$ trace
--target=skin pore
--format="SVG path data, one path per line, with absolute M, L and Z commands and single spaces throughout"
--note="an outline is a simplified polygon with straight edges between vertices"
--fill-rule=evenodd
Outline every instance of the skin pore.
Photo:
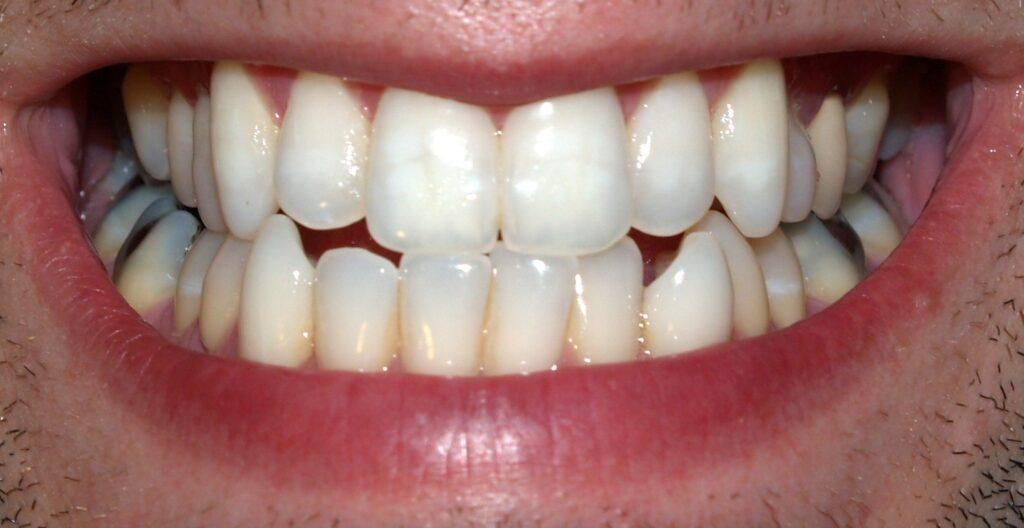
M 1024 526 L 1024 272 L 1019 245 L 1023 234 L 1024 56 L 1020 56 L 1022 20 L 1017 2 L 874 2 L 765 2 L 385 2 L 380 5 L 308 0 L 207 3 L 182 1 L 157 3 L 11 1 L 0 6 L 0 225 L 27 225 L 38 212 L 22 205 L 36 187 L 27 165 L 18 109 L 44 100 L 79 75 L 106 64 L 157 59 L 255 59 L 419 89 L 479 103 L 510 103 L 679 70 L 717 65 L 767 53 L 785 56 L 853 48 L 935 56 L 965 64 L 980 77 L 968 82 L 976 100 L 963 135 L 954 142 L 947 171 L 964 177 L 946 179 L 895 260 L 872 279 L 912 316 L 888 323 L 872 342 L 880 360 L 850 388 L 803 393 L 814 419 L 788 421 L 712 462 L 697 460 L 685 479 L 646 481 L 643 474 L 584 481 L 556 466 L 551 484 L 539 487 L 511 462 L 422 471 L 414 487 L 402 482 L 359 494 L 333 488 L 327 479 L 280 472 L 264 476 L 259 457 L 234 453 L 199 436 L 174 438 L 126 404 L 83 355 L 87 346 L 69 336 L 41 278 L 76 260 L 76 253 L 50 252 L 38 263 L 32 231 L 0 228 L 0 526 L 279 526 L 432 525 L 914 526 Z M 905 295 L 899 274 L 916 267 L 941 278 L 942 286 L 917 296 Z M 658 26 L 658 20 L 672 20 L 671 29 L 647 32 L 629 28 Z M 941 50 L 934 43 L 952 35 L 962 40 Z M 845 303 L 821 315 L 841 321 Z M 926 230 L 946 225 L 939 240 Z M 430 480 L 439 473 L 460 485 Z

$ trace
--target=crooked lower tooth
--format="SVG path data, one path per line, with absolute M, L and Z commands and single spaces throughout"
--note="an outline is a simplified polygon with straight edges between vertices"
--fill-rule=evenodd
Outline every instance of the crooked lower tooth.
M 412 373 L 451 376 L 470 376 L 478 374 L 480 365 L 481 338 L 491 276 L 491 262 L 484 255 L 443 256 L 407 254 L 401 259 L 400 304 L 400 322 L 402 338 L 402 358 L 405 369 Z
M 369 141 L 369 122 L 362 113 L 358 102 L 341 79 L 314 73 L 304 72 L 299 74 L 292 86 L 288 107 L 281 130 L 280 147 L 277 160 L 276 189 L 281 209 L 298 223 L 314 229 L 336 229 L 352 224 L 364 216 L 364 181 Z
M 862 277 L 861 270 L 852 256 L 831 234 L 826 226 L 815 216 L 811 216 L 799 224 L 788 224 L 784 226 L 785 233 L 791 240 L 803 274 L 805 295 L 829 305 L 835 302 L 858 284 Z
M 804 291 L 803 277 L 799 261 L 792 244 L 781 230 L 777 230 L 768 236 L 750 241 L 764 275 L 772 323 L 779 329 L 787 327 L 803 319 L 806 314 L 806 301 Z
M 631 142 L 630 162 L 633 190 L 633 227 L 645 233 L 657 236 L 672 236 L 680 233 L 697 222 L 710 209 L 714 196 L 714 172 L 712 164 L 710 119 L 707 97 L 696 73 L 687 72 L 662 79 L 651 91 L 643 96 L 628 125 L 628 131 Z
M 882 76 L 875 76 L 848 106 L 845 113 L 848 153 L 846 177 L 844 188 L 845 193 L 854 193 L 862 189 L 874 171 L 876 165 L 879 147 L 889 114 L 889 99 L 887 86 Z
M 209 94 L 203 88 L 199 86 L 196 105 L 194 111 L 193 134 L 193 181 L 199 215 L 207 229 L 219 232 L 228 232 L 221 207 L 219 193 L 214 175 L 212 148 L 212 141 L 210 128 L 211 110 L 211 102 Z
M 626 156 L 626 136 L 620 104 L 613 89 L 604 88 L 542 101 L 516 108 L 508 116 L 503 131 L 503 163 L 505 179 L 502 194 L 502 238 L 509 249 L 527 254 L 544 255 L 576 255 L 592 253 L 608 248 L 629 231 L 632 203 Z
M 807 128 L 808 135 L 814 152 L 819 177 L 815 188 L 813 211 L 819 218 L 828 219 L 835 215 L 841 202 L 845 183 L 847 163 L 847 148 L 845 111 L 841 96 L 835 92 L 825 97 L 817 114 Z
M 587 364 L 603 364 L 629 361 L 636 358 L 642 337 L 641 308 L 643 293 L 643 263 L 640 250 L 632 239 L 625 237 L 609 249 L 597 254 L 579 258 L 577 272 L 574 281 L 575 296 L 573 301 L 568 334 L 570 344 L 578 360 Z
M 196 207 L 197 203 L 192 169 L 193 157 L 193 137 L 194 109 L 192 105 L 180 91 L 175 90 L 169 103 L 167 132 L 168 138 L 168 149 L 170 180 L 178 200 L 187 207 Z
M 204 230 L 196 239 L 187 253 L 179 275 L 174 304 L 174 322 L 175 332 L 180 335 L 190 328 L 199 319 L 204 281 L 213 260 L 224 241 L 225 235 L 208 230 Z
M 126 301 L 139 315 L 148 315 L 155 309 L 171 300 L 174 295 L 180 270 L 187 250 L 199 228 L 199 222 L 187 211 L 176 211 L 169 214 L 156 223 L 133 253 L 128 257 L 117 279 L 117 288 Z
M 653 357 L 672 355 L 730 340 L 732 331 L 733 296 L 729 271 L 724 253 L 713 235 L 705 231 L 686 234 L 676 258 L 666 272 L 647 287 L 644 293 L 643 310 L 646 315 L 645 328 L 645 346 Z
M 841 213 L 858 236 L 864 249 L 866 259 L 875 265 L 885 260 L 900 243 L 902 239 L 900 228 L 883 206 L 868 194 L 862 192 L 845 196 L 841 208 Z
M 158 180 L 169 180 L 168 137 L 168 115 L 169 99 L 164 90 L 153 78 L 149 69 L 144 66 L 135 65 L 128 68 L 122 86 L 122 93 L 126 113 L 135 149 L 141 163 L 149 175 Z
M 244 274 L 253 243 L 227 235 L 211 263 L 204 279 L 199 319 L 200 338 L 207 351 L 216 353 L 226 345 L 237 324 L 242 292 Z
M 127 194 L 105 215 L 93 238 L 93 243 L 98 255 L 103 263 L 108 267 L 112 266 L 119 252 L 140 216 L 152 203 L 162 198 L 173 198 L 173 193 L 169 186 L 143 186 L 138 187 Z
M 485 109 L 450 100 L 398 89 L 388 89 L 382 96 L 374 123 L 367 194 L 367 225 L 375 240 L 383 246 L 399 252 L 486 252 L 495 244 L 498 226 L 498 197 L 497 193 L 498 147 L 495 127 Z
M 354 248 L 343 248 L 329 251 L 322 255 L 316 268 L 315 305 L 316 356 L 319 365 L 324 369 L 375 372 L 383 371 L 392 360 L 397 348 L 398 272 L 391 262 L 366 250 Z
M 782 215 L 782 221 L 791 223 L 801 221 L 811 214 L 818 175 L 815 157 L 807 133 L 795 117 L 791 116 L 789 120 L 789 148 L 788 175 L 785 200 Z

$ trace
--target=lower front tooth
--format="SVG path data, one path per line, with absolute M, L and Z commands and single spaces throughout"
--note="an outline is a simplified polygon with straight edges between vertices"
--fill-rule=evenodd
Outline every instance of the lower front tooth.
M 803 220 L 811 213 L 818 176 L 816 160 L 806 131 L 796 118 L 791 116 L 789 120 L 789 154 L 787 186 L 782 217 L 783 222 L 798 222 Z
M 131 191 L 110 210 L 103 219 L 93 238 L 93 243 L 99 257 L 108 268 L 112 266 L 121 248 L 140 216 L 151 204 L 160 199 L 165 198 L 173 199 L 173 192 L 169 186 L 147 186 L 143 185 Z
M 889 99 L 887 86 L 882 76 L 876 76 L 857 96 L 847 108 L 845 114 L 848 148 L 847 174 L 844 189 L 844 193 L 854 193 L 860 191 L 873 173 L 877 162 L 877 154 L 889 113 Z
M 807 129 L 815 157 L 819 178 L 815 188 L 813 211 L 820 218 L 829 219 L 837 212 L 842 198 L 847 166 L 847 144 L 845 114 L 842 98 L 839 94 L 833 93 L 825 97 L 819 110 Z
M 220 351 L 226 344 L 238 321 L 244 274 L 253 243 L 227 235 L 226 239 L 220 247 L 211 263 L 204 280 L 199 319 L 200 338 L 206 350 L 212 353 Z
M 769 236 L 750 240 L 764 275 L 771 317 L 774 326 L 780 329 L 791 325 L 803 319 L 806 313 L 806 301 L 804 291 L 803 277 L 799 261 L 791 242 L 781 230 L 777 230 Z
M 168 113 L 168 150 L 170 177 L 175 193 L 181 203 L 188 207 L 196 207 L 197 203 L 192 168 L 194 147 L 193 140 L 194 109 L 191 104 L 180 91 L 175 90 L 170 101 Z
M 129 67 L 123 81 L 122 88 L 125 110 L 135 150 L 141 163 L 151 177 L 165 181 L 169 178 L 169 167 L 167 135 L 168 129 L 168 111 L 169 101 L 162 88 L 153 77 L 149 68 L 145 66 L 136 65 Z
M 636 358 L 642 336 L 641 307 L 643 292 L 643 262 L 640 250 L 632 239 L 625 237 L 610 249 L 594 255 L 580 257 L 574 283 L 575 296 L 569 326 L 569 341 L 578 360 L 586 364 L 602 364 L 629 361 Z
M 499 245 L 491 254 L 494 276 L 488 310 L 484 364 L 485 373 L 495 375 L 530 372 L 550 369 L 558 363 L 565 344 L 566 327 L 573 295 L 573 285 L 577 262 L 575 257 L 536 257 L 513 252 Z
M 117 289 L 133 309 L 141 315 L 150 315 L 151 311 L 173 298 L 179 274 L 185 255 L 199 227 L 198 221 L 187 211 L 176 211 L 169 214 L 156 223 L 133 253 L 128 257 L 117 279 Z
M 182 334 L 196 322 L 199 316 L 204 281 L 212 261 L 225 239 L 225 235 L 211 231 L 205 230 L 196 239 L 186 256 L 180 272 L 174 303 L 174 327 L 177 334 Z
M 298 229 L 288 217 L 283 215 L 271 215 L 258 232 L 244 273 L 239 324 L 239 353 L 242 358 L 272 365 L 296 367 L 306 362 L 312 355 L 313 323 L 313 284 L 315 277 L 314 269 L 304 252 Z
M 873 266 L 879 264 L 887 258 L 901 242 L 902 236 L 899 227 L 883 206 L 868 194 L 862 192 L 845 196 L 841 208 L 841 213 L 858 236 L 864 249 L 866 259 Z
M 815 299 L 829 305 L 835 302 L 858 284 L 862 277 L 861 271 L 855 260 L 839 241 L 835 239 L 824 224 L 815 216 L 810 216 L 801 223 L 784 225 L 785 234 L 790 238 L 798 258 L 804 279 L 804 287 L 807 297 Z

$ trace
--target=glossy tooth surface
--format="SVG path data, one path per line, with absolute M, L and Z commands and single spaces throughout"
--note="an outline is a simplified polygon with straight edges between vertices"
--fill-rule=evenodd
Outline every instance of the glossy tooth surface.
M 214 175 L 212 151 L 212 142 L 210 126 L 211 112 L 211 101 L 208 93 L 201 86 L 198 90 L 196 105 L 194 111 L 193 134 L 193 181 L 199 215 L 207 229 L 219 232 L 228 232 L 221 207 L 219 193 Z
M 198 320 L 201 306 L 203 288 L 206 275 L 214 258 L 225 239 L 225 235 L 211 231 L 205 230 L 198 236 L 186 255 L 179 275 L 174 304 L 174 324 L 175 330 L 179 335 L 185 332 Z
M 180 91 L 175 90 L 170 101 L 168 113 L 168 151 L 170 178 L 175 194 L 180 202 L 188 207 L 196 207 L 197 203 L 196 198 L 192 167 L 193 159 L 193 137 L 194 109 L 192 105 Z
M 788 177 L 782 217 L 783 222 L 798 222 L 803 220 L 811 213 L 818 174 L 813 150 L 806 132 L 796 118 L 791 116 L 789 120 L 789 146 Z
M 874 171 L 876 165 L 879 147 L 889 114 L 889 101 L 888 90 L 882 77 L 877 76 L 850 102 L 845 111 L 845 118 L 848 150 L 846 179 L 844 186 L 844 193 L 854 193 L 862 189 Z
M 324 252 L 318 263 L 316 272 L 315 299 L 316 358 L 321 368 L 333 370 L 345 370 L 365 372 L 379 372 L 386 368 L 394 357 L 398 343 L 397 317 L 398 313 L 398 272 L 391 262 L 364 249 L 342 248 Z
M 199 319 L 200 338 L 206 349 L 211 352 L 217 352 L 226 344 L 237 324 L 245 269 L 252 249 L 252 243 L 227 235 L 211 263 L 204 280 Z
M 646 315 L 645 328 L 645 346 L 652 356 L 667 356 L 685 352 L 729 340 L 732 333 L 733 296 L 730 277 L 725 256 L 714 236 L 704 231 L 686 235 L 676 258 L 666 272 L 647 287 L 644 292 L 643 311 Z
M 128 258 L 117 280 L 117 288 L 128 303 L 138 314 L 147 315 L 162 304 L 171 300 L 174 295 L 179 273 L 187 251 L 199 227 L 198 221 L 186 211 L 175 211 L 156 223 L 140 244 Z
M 141 66 L 130 66 L 123 81 L 122 90 L 126 114 L 134 146 L 141 163 L 149 175 L 158 180 L 166 180 L 170 178 L 168 152 L 168 115 L 169 99 L 162 88 L 152 77 L 148 68 Z
M 276 191 L 281 209 L 298 223 L 314 229 L 334 229 L 352 224 L 364 216 L 364 181 L 369 143 L 369 122 L 361 111 L 359 103 L 341 79 L 303 71 L 293 83 L 287 111 L 281 128 L 276 177 Z
M 862 192 L 845 196 L 841 208 L 841 213 L 858 236 L 864 249 L 867 260 L 875 265 L 884 261 L 901 242 L 902 236 L 899 226 L 881 204 L 868 194 Z
M 162 198 L 173 198 L 173 193 L 169 186 L 149 186 L 143 185 L 134 189 L 117 202 L 114 206 L 104 217 L 93 237 L 93 243 L 98 255 L 103 263 L 108 266 L 112 265 L 117 255 L 141 214 L 155 201 Z
M 400 264 L 400 323 L 402 339 L 401 355 L 405 369 L 411 373 L 453 376 L 471 376 L 479 373 L 484 318 L 491 278 L 491 262 L 485 255 L 444 256 L 426 255 L 404 255 Z
M 710 211 L 698 224 L 692 228 L 690 232 L 707 232 L 714 235 L 726 258 L 734 297 L 733 304 L 733 324 L 736 334 L 742 338 L 757 336 L 767 332 L 769 323 L 769 307 L 764 277 L 756 256 L 748 241 L 739 232 L 726 216 L 716 211 Z
M 505 180 L 502 194 L 502 237 L 507 247 L 513 251 L 537 255 L 576 255 L 592 253 L 608 248 L 628 232 L 631 219 L 632 200 L 627 164 L 625 127 L 619 101 L 613 89 L 604 88 L 556 98 L 518 107 L 508 115 L 503 131 L 503 163 Z
M 808 135 L 814 152 L 819 177 L 815 189 L 813 208 L 814 213 L 820 218 L 828 219 L 835 215 L 842 199 L 847 163 L 847 147 L 845 113 L 842 98 L 839 94 L 833 93 L 825 97 L 817 114 L 807 128 Z
M 802 270 L 806 296 L 830 305 L 839 299 L 858 284 L 862 277 L 861 270 L 851 255 L 831 234 L 826 226 L 816 216 L 812 216 L 797 224 L 789 224 L 784 226 L 785 233 L 791 240 Z
M 566 329 L 573 296 L 573 285 L 577 262 L 576 257 L 538 257 L 517 253 L 499 245 L 491 254 L 493 269 L 492 289 L 489 301 L 484 358 L 484 372 L 493 375 L 525 373 L 550 369 L 558 363 L 565 343 Z
M 633 189 L 633 227 L 645 233 L 657 236 L 671 236 L 679 234 L 698 221 L 710 209 L 714 196 L 714 170 L 712 165 L 710 116 L 706 96 L 696 73 L 688 72 L 664 78 L 649 92 L 643 96 L 628 126 L 631 147 L 629 164 Z
M 803 276 L 797 256 L 791 242 L 781 230 L 777 230 L 768 236 L 750 241 L 762 270 L 765 280 L 772 323 L 779 329 L 787 327 L 803 319 L 806 314 L 806 301 L 804 293 Z
M 312 356 L 314 314 L 313 316 L 315 270 L 304 252 L 298 229 L 288 216 L 272 214 L 258 231 L 244 274 L 239 321 L 239 354 L 242 358 L 261 363 L 297 368 Z
M 749 63 L 735 78 L 727 91 L 715 105 L 712 122 L 712 138 L 716 195 L 730 218 L 739 230 L 747 237 L 766 236 L 776 228 L 781 217 L 785 195 L 788 164 L 788 125 L 787 98 L 783 69 L 779 60 L 762 59 Z
M 609 249 L 597 254 L 579 258 L 577 272 L 574 278 L 574 294 L 568 334 L 571 347 L 578 360 L 587 364 L 603 364 L 629 361 L 636 358 L 642 336 L 641 308 L 643 293 L 643 262 L 640 250 L 632 239 L 625 237 Z
M 240 238 L 253 239 L 265 219 L 276 212 L 277 206 L 274 184 L 275 161 L 278 137 L 278 128 L 261 93 L 242 64 L 228 61 L 215 63 L 211 79 L 211 133 L 214 174 L 224 219 L 232 234 Z

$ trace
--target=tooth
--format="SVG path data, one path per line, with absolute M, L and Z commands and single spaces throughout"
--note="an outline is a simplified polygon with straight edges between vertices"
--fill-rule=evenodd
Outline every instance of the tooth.
M 175 90 L 170 101 L 168 113 L 168 151 L 170 179 L 176 195 L 181 203 L 188 207 L 196 207 L 197 203 L 196 199 L 192 168 L 193 156 L 193 136 L 194 110 L 191 104 L 180 91 Z
M 630 163 L 633 191 L 633 227 L 645 233 L 657 236 L 675 236 L 696 223 L 709 210 L 714 198 L 714 172 L 712 167 L 710 120 L 707 100 L 697 74 L 688 72 L 664 78 L 642 98 L 628 125 L 628 131 L 631 142 Z
M 642 336 L 642 328 L 640 315 L 643 291 L 643 263 L 640 251 L 632 239 L 625 237 L 609 249 L 597 254 L 579 258 L 577 273 L 574 279 L 574 296 L 568 334 L 570 343 L 576 356 L 580 362 L 588 364 L 602 364 L 629 361 L 636 358 Z
M 750 240 L 764 275 L 772 323 L 779 329 L 787 327 L 803 319 L 806 314 L 806 301 L 804 293 L 803 276 L 797 256 L 791 242 L 781 230 L 777 230 L 769 236 Z
M 503 163 L 505 178 L 502 196 L 502 237 L 507 248 L 522 253 L 540 255 L 574 255 L 592 253 L 608 248 L 629 231 L 632 203 L 626 156 L 626 134 L 619 102 L 613 89 L 605 88 L 542 101 L 516 108 L 508 115 L 503 132 Z
M 498 230 L 497 193 L 497 139 L 494 125 L 484 109 L 450 100 L 398 89 L 388 89 L 383 94 L 375 117 L 367 193 L 367 222 L 370 233 L 381 246 L 400 252 L 486 252 L 494 245 Z
M 740 231 L 747 237 L 766 236 L 776 228 L 780 220 L 785 196 L 788 160 L 788 124 L 787 97 L 782 64 L 776 59 L 761 59 L 749 63 L 737 76 L 715 107 L 712 129 L 716 195 L 730 218 Z
M 322 255 L 316 269 L 315 302 L 316 356 L 320 367 L 327 369 L 367 372 L 382 371 L 390 364 L 397 348 L 398 272 L 390 261 L 363 249 L 352 248 L 330 250 Z
M 565 343 L 566 327 L 573 296 L 573 283 L 577 263 L 575 257 L 536 257 L 510 251 L 500 244 L 491 254 L 493 273 L 492 289 L 488 307 L 484 361 L 484 373 L 495 375 L 549 370 L 558 363 Z
M 867 260 L 873 263 L 882 263 L 900 243 L 902 239 L 901 231 L 897 224 L 885 209 L 868 194 L 861 192 L 854 194 L 846 195 L 841 206 L 841 213 L 858 236 L 864 249 Z
M 788 177 L 782 217 L 783 222 L 799 222 L 805 218 L 811 213 L 818 174 L 813 150 L 806 132 L 794 116 L 789 118 L 789 146 Z
M 243 271 L 246 267 L 253 243 L 227 235 L 225 240 L 215 255 L 204 280 L 199 319 L 200 338 L 207 351 L 216 352 L 223 348 L 237 324 L 243 283 Z
M 727 217 L 716 211 L 710 211 L 698 224 L 692 228 L 690 232 L 707 232 L 714 235 L 726 259 L 731 280 L 733 295 L 733 323 L 736 333 L 743 338 L 761 335 L 768 330 L 769 320 L 769 308 L 764 278 L 755 254 L 747 240 L 740 234 Z
M 830 233 L 825 225 L 815 216 L 811 216 L 799 224 L 788 224 L 784 226 L 785 233 L 791 240 L 803 273 L 805 294 L 809 297 L 823 302 L 829 305 L 838 300 L 860 282 L 861 271 L 851 255 Z
M 173 194 L 169 186 L 148 186 L 142 185 L 133 190 L 115 204 L 113 208 L 105 215 L 93 238 L 94 246 L 102 262 L 109 267 L 112 264 L 139 217 L 151 204 L 159 199 L 167 197 L 173 198 Z
M 917 81 L 900 82 L 893 85 L 890 95 L 891 114 L 885 127 L 877 156 L 882 161 L 887 161 L 895 157 L 903 151 L 909 142 L 920 111 L 921 88 Z
M 199 317 L 204 281 L 211 263 L 225 239 L 225 235 L 208 230 L 204 230 L 196 239 L 187 253 L 179 275 L 174 304 L 174 324 L 176 333 L 181 335 L 197 321 Z
M 315 270 L 304 252 L 298 229 L 287 216 L 277 214 L 269 217 L 257 233 L 244 274 L 239 319 L 239 353 L 242 358 L 261 363 L 298 368 L 312 356 L 314 291 Z
M 118 150 L 115 154 L 107 171 L 87 192 L 89 200 L 96 196 L 100 197 L 108 204 L 116 200 L 122 193 L 136 178 L 140 174 L 140 169 L 134 155 Z
M 653 356 L 673 355 L 729 340 L 732 332 L 733 297 L 728 267 L 724 254 L 714 236 L 705 232 L 686 234 L 678 255 L 668 270 L 645 289 L 643 310 L 646 315 L 645 328 L 645 346 Z
M 145 316 L 164 303 L 170 301 L 174 295 L 179 273 L 187 251 L 199 227 L 198 221 L 187 211 L 175 211 L 157 222 L 145 237 L 142 242 L 128 258 L 117 280 L 117 288 L 128 303 L 139 314 Z
M 830 219 L 837 211 L 842 198 L 847 162 L 847 146 L 845 118 L 845 112 L 841 96 L 834 92 L 825 97 L 819 110 L 807 129 L 808 134 L 814 153 L 819 177 L 815 190 L 813 209 L 818 218 Z
M 845 115 L 848 154 L 846 178 L 844 188 L 844 193 L 853 193 L 861 190 L 874 171 L 877 161 L 877 154 L 882 135 L 888 118 L 889 108 L 888 90 L 882 77 L 877 75 L 846 108 Z
M 235 236 L 246 239 L 253 239 L 265 219 L 276 212 L 277 205 L 274 187 L 274 172 L 278 133 L 278 128 L 261 94 L 242 64 L 235 62 L 217 62 L 214 67 L 211 79 L 211 134 L 214 172 L 224 218 L 228 227 Z
M 490 259 L 483 255 L 439 256 L 407 254 L 401 259 L 400 304 L 400 322 L 403 346 L 401 354 L 406 370 L 412 373 L 452 376 L 473 376 L 479 371 L 482 334 L 491 273 Z
M 123 81 L 122 92 L 127 117 L 135 150 L 143 166 L 149 175 L 158 180 L 167 180 L 169 176 L 168 143 L 168 112 L 169 100 L 163 89 L 152 77 L 147 66 L 130 66 Z
M 298 223 L 314 229 L 334 229 L 349 225 L 363 218 L 364 175 L 369 141 L 369 123 L 362 113 L 358 102 L 340 79 L 324 75 L 302 72 L 293 83 L 287 111 L 282 127 L 277 161 L 276 188 L 281 209 Z
M 221 207 L 219 193 L 214 175 L 212 151 L 212 140 L 210 134 L 211 103 L 209 94 L 200 86 L 194 113 L 193 134 L 193 178 L 199 215 L 207 229 L 219 232 L 228 232 Z

